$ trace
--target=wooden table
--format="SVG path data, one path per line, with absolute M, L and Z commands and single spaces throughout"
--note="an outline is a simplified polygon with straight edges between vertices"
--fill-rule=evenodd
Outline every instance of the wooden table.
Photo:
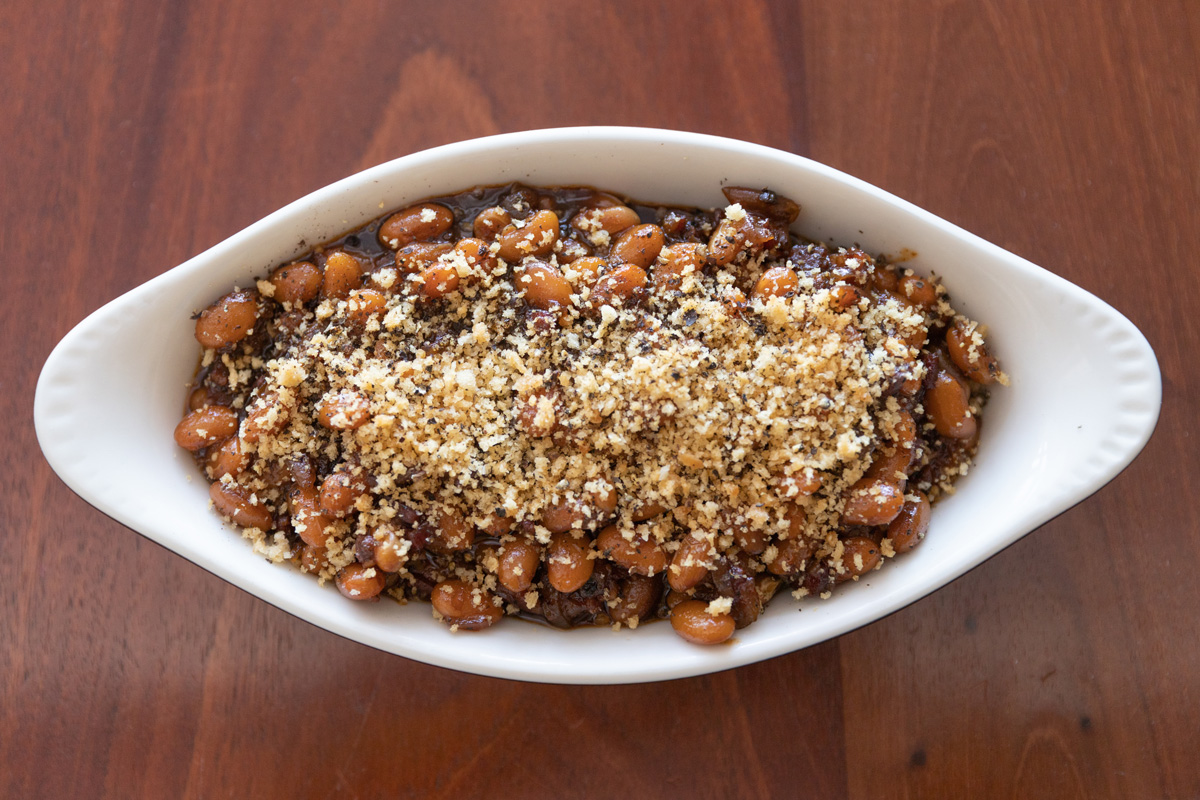
M 0 797 L 132 796 L 705 797 L 1200 797 L 1199 527 L 1197 523 L 1200 311 L 1200 5 L 1189 0 L 1102 2 L 871 2 L 453 3 L 259 3 L 16 1 L 0 12 L 0 251 L 5 259 L 0 304 L 0 435 L 6 449 L 0 484 Z M 1139 459 L 1102 491 L 940 592 L 874 625 L 805 651 L 720 675 L 642 686 L 580 688 L 528 685 L 464 675 L 389 656 L 321 631 L 259 601 L 103 517 L 64 488 L 40 457 L 30 417 L 35 379 L 52 345 L 88 312 L 304 193 L 372 164 L 437 144 L 503 131 L 597 123 L 674 127 L 738 137 L 810 156 L 881 186 L 1054 271 L 1112 302 L 1147 334 L 1162 364 L 1165 400 L 1157 433 Z

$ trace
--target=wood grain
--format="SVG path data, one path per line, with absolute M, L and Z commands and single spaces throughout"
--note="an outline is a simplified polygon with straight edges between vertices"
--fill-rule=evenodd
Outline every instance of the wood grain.
M 7 258 L 0 301 L 0 429 L 6 449 L 0 489 L 0 797 L 112 796 L 721 797 L 1200 797 L 1200 647 L 1196 635 L 1200 533 L 1190 502 L 1200 491 L 1195 425 L 1200 368 L 1200 224 L 1200 6 L 1192 2 L 790 2 L 611 4 L 292 3 L 14 1 L 0 11 L 0 252 Z M 240 592 L 103 517 L 66 490 L 39 456 L 32 426 L 32 397 L 39 368 L 56 341 L 88 312 L 306 192 L 374 163 L 429 146 L 499 131 L 598 123 L 672 127 L 739 137 L 811 156 L 891 190 L 1101 295 L 1138 324 L 1156 349 L 1164 374 L 1163 418 L 1145 453 L 1108 487 L 940 592 L 880 622 L 821 646 L 729 673 L 645 686 L 576 688 L 528 685 L 463 675 L 392 657 L 322 632 Z

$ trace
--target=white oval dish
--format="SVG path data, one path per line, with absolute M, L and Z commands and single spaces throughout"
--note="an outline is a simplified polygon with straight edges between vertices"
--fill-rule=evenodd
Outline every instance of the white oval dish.
M 1137 328 L 1113 308 L 1077 286 L 873 186 L 799 156 L 739 141 L 674 131 L 628 128 L 571 128 L 509 134 L 462 142 L 406 156 L 339 181 L 283 208 L 212 248 L 102 307 L 65 336 L 45 363 L 37 388 L 34 424 L 47 460 L 68 486 L 100 511 L 252 594 L 325 629 L 380 649 L 436 665 L 497 677 L 561 683 L 621 683 L 677 678 L 728 669 L 812 645 L 880 618 L 946 584 L 1100 488 L 1129 463 L 1149 439 L 1161 405 L 1161 379 L 1154 353 Z M 722 204 L 721 184 L 768 186 L 802 204 L 798 233 L 879 253 L 918 252 L 915 268 L 942 276 L 961 312 L 990 325 L 993 349 L 1012 378 L 1012 386 L 995 390 L 986 412 L 976 467 L 959 484 L 958 492 L 937 505 L 924 544 L 857 583 L 841 586 L 827 602 L 777 598 L 762 617 L 724 646 L 705 648 L 686 644 L 664 623 L 616 633 L 606 628 L 563 631 L 511 620 L 482 633 L 453 633 L 432 618 L 428 604 L 353 603 L 294 569 L 265 562 L 209 508 L 207 483 L 171 437 L 199 351 L 190 315 L 237 284 L 387 211 L 430 196 L 512 180 L 539 185 L 589 184 L 649 202 L 710 207 Z

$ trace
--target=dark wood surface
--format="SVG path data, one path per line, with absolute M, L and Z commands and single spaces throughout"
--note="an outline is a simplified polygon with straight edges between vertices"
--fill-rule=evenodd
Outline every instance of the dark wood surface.
M 0 390 L 0 797 L 132 796 L 697 797 L 1200 797 L 1200 531 L 1197 526 L 1200 309 L 1200 4 L 1186 0 L 1106 2 L 904 2 L 420 3 L 261 3 L 17 0 L 0 8 Z M 1164 404 L 1157 432 L 1139 459 L 1102 491 L 938 593 L 884 620 L 829 643 L 725 674 L 644 686 L 582 688 L 528 685 L 459 674 L 401 659 L 334 637 L 268 606 L 105 518 L 67 491 L 40 457 L 31 423 L 34 381 L 52 345 L 87 313 L 304 193 L 372 164 L 433 145 L 503 131 L 576 124 L 628 124 L 680 128 L 744 138 L 812 157 L 879 185 L 1036 262 L 1110 301 L 1146 332 L 1163 366 Z

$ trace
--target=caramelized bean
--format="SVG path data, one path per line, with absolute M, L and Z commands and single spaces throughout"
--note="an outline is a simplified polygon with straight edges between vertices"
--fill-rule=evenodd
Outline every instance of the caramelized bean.
M 501 544 L 498 560 L 497 578 L 500 584 L 515 594 L 525 593 L 532 585 L 540 562 L 540 548 L 532 542 L 522 539 Z
M 633 507 L 631 511 L 631 519 L 635 522 L 641 522 L 663 514 L 667 509 L 665 506 L 655 502 L 641 502 Z
M 519 227 L 515 224 L 508 225 L 496 236 L 499 246 L 498 255 L 507 262 L 516 263 L 528 256 L 543 257 L 553 251 L 554 245 L 558 238 L 559 221 L 557 215 L 551 211 L 539 211 L 527 220 L 523 226 Z
M 352 511 L 360 497 L 366 494 L 367 490 L 366 482 L 360 477 L 344 471 L 332 473 L 326 477 L 322 484 L 320 492 L 320 508 L 324 513 L 334 517 L 344 517 Z
M 289 504 L 292 526 L 296 533 L 305 543 L 315 547 L 325 547 L 329 534 L 327 530 L 331 523 L 330 519 L 321 513 L 318 493 L 314 486 L 300 486 L 293 489 L 289 498 Z
M 372 535 L 375 541 L 374 558 L 376 567 L 387 573 L 397 573 L 407 563 L 408 557 L 409 544 L 396 529 L 386 524 L 376 528 Z
M 339 250 L 335 250 L 328 253 L 325 258 L 324 274 L 321 293 L 324 297 L 334 299 L 346 299 L 352 291 L 360 287 L 362 280 L 362 267 L 357 258 L 347 252 Z
M 383 311 L 386 306 L 387 299 L 382 293 L 374 289 L 362 289 L 350 292 L 348 296 L 348 306 L 349 318 L 352 323 L 359 326 L 365 326 L 370 317 Z
M 441 509 L 433 515 L 433 524 L 437 533 L 435 538 L 431 543 L 436 549 L 445 552 L 455 552 L 469 549 L 474 544 L 475 530 L 461 513 L 452 509 Z
M 444 581 L 436 586 L 431 597 L 433 607 L 447 624 L 465 630 L 478 630 L 489 627 L 499 621 L 503 616 L 503 611 L 494 605 L 492 596 L 484 590 L 472 586 L 464 581 L 455 579 Z
M 335 582 L 340 593 L 345 597 L 352 600 L 369 600 L 377 597 L 385 587 L 385 577 L 382 572 L 374 567 L 369 567 L 356 563 L 352 563 L 338 572 Z
M 273 515 L 254 493 L 244 487 L 234 484 L 230 485 L 217 481 L 210 485 L 210 498 L 219 513 L 229 518 L 236 524 L 244 528 L 256 528 L 264 532 L 272 530 L 274 520 Z
M 526 435 L 536 438 L 550 436 L 559 429 L 558 416 L 558 394 L 547 387 L 533 392 L 517 401 L 516 422 Z
M 423 291 L 426 297 L 433 299 L 440 298 L 457 290 L 460 282 L 459 276 L 456 268 L 450 264 L 437 263 L 425 269 L 421 274 L 421 279 Z
M 498 235 L 500 231 L 511 223 L 511 217 L 508 211 L 499 206 L 495 206 L 479 212 L 473 223 L 473 234 L 479 239 L 490 242 Z
M 188 407 L 189 411 L 196 411 L 204 407 L 215 403 L 215 397 L 205 386 L 198 386 L 189 393 L 188 402 Z
M 844 524 L 852 525 L 877 526 L 889 524 L 899 513 L 903 505 L 903 491 L 893 483 L 869 477 L 865 477 L 853 485 L 847 493 L 841 519 Z
M 637 212 L 627 206 L 620 204 L 614 204 L 581 210 L 570 222 L 573 227 L 586 232 L 602 230 L 613 235 L 641 222 Z
M 472 282 L 481 276 L 492 272 L 497 266 L 497 258 L 489 252 L 487 243 L 478 238 L 467 238 L 459 241 L 454 248 L 466 261 L 471 270 L 471 275 L 463 279 L 468 282 Z
M 936 307 L 938 300 L 936 285 L 916 275 L 909 275 L 900 279 L 898 289 L 898 295 L 912 304 L 925 309 L 932 309 Z
M 933 385 L 927 392 L 925 398 L 925 405 L 929 415 L 938 433 L 949 438 L 968 439 L 976 433 L 977 422 L 969 407 L 969 392 L 965 383 L 950 367 L 938 369 L 935 375 Z
M 998 364 L 987 350 L 986 343 L 976 324 L 959 317 L 954 322 L 945 335 L 949 356 L 954 363 L 968 378 L 981 384 L 988 385 L 995 382 L 1000 372 Z
M 705 540 L 690 535 L 685 538 L 673 557 L 667 573 L 668 585 L 677 592 L 685 592 L 694 587 L 707 577 L 712 559 L 711 545 Z
M 250 456 L 241 450 L 239 437 L 231 436 L 219 447 L 211 450 L 208 457 L 209 475 L 211 480 L 218 481 L 227 475 L 235 478 L 247 469 L 250 462 Z
M 672 626 L 676 633 L 689 642 L 702 645 L 718 644 L 729 639 L 735 631 L 735 622 L 732 616 L 724 613 L 713 615 L 708 613 L 708 604 L 698 600 L 687 600 L 681 602 L 672 609 L 670 618 Z
M 793 498 L 811 496 L 821 487 L 821 480 L 819 474 L 809 468 L 795 473 L 785 473 L 779 480 L 779 487 L 781 495 L 786 498 Z
M 900 513 L 889 525 L 887 535 L 896 553 L 905 553 L 914 548 L 924 537 L 929 525 L 931 510 L 930 502 L 924 493 L 916 492 L 917 501 L 906 501 Z
M 795 271 L 785 265 L 776 265 L 767 269 L 756 283 L 752 293 L 753 299 L 765 302 L 772 297 L 786 297 L 795 293 L 799 284 L 798 277 Z
M 702 259 L 700 253 L 700 245 L 692 243 L 680 243 L 664 248 L 661 253 L 661 259 L 654 267 L 652 275 L 655 290 L 658 294 L 680 290 L 687 275 L 697 273 L 702 269 Z
M 711 236 L 708 245 L 708 262 L 718 267 L 725 266 L 733 261 L 741 249 L 744 239 L 736 223 L 724 218 L 718 225 Z
M 656 542 L 639 536 L 630 541 L 624 538 L 616 525 L 605 528 L 597 537 L 596 544 L 601 555 L 624 567 L 631 573 L 648 576 L 653 576 L 663 572 L 667 565 L 667 556 Z
M 320 271 L 312 262 L 302 261 L 277 267 L 270 275 L 269 280 L 274 286 L 273 298 L 278 302 L 299 305 L 306 303 L 316 297 L 322 287 L 322 276 Z
M 547 263 L 539 261 L 531 261 L 522 265 L 517 272 L 516 287 L 523 292 L 526 302 L 533 307 L 546 310 L 569 305 L 572 292 L 572 286 L 558 269 Z
M 596 283 L 607 263 L 604 259 L 594 256 L 584 256 L 570 263 L 569 273 L 574 273 L 570 279 L 574 286 L 580 288 L 586 287 L 590 289 Z
M 652 615 L 661 593 L 661 583 L 655 579 L 632 573 L 622 586 L 621 595 L 609 609 L 609 615 L 614 622 L 630 623 L 634 620 L 642 620 Z
M 222 406 L 206 406 L 185 416 L 177 425 L 174 431 L 175 442 L 181 447 L 193 452 L 222 441 L 233 435 L 238 425 L 237 414 L 232 409 Z
M 568 593 L 576 591 L 586 583 L 594 571 L 594 561 L 588 557 L 587 538 L 574 538 L 571 533 L 552 534 L 546 561 L 547 578 L 551 586 L 559 592 Z
M 242 340 L 253 331 L 259 319 L 260 311 L 259 298 L 257 294 L 249 291 L 235 291 L 217 301 L 202 312 L 195 324 L 195 337 L 205 348 L 222 348 Z
M 855 286 L 848 284 L 837 284 L 831 291 L 832 300 L 831 304 L 834 309 L 839 312 L 843 312 L 858 304 L 862 297 L 861 293 Z
M 412 242 L 429 240 L 437 237 L 450 228 L 454 221 L 454 216 L 450 209 L 442 205 L 433 203 L 421 203 L 397 212 L 389 217 L 379 228 L 379 240 L 386 246 L 394 250 Z
M 842 582 L 856 578 L 876 568 L 880 562 L 881 555 L 878 547 L 872 539 L 865 537 L 851 537 L 843 541 L 844 548 L 841 563 L 844 571 L 839 574 L 835 572 L 835 581 Z
M 772 191 L 765 189 L 757 190 L 740 187 L 727 186 L 721 189 L 729 202 L 739 204 L 747 211 L 755 213 L 786 224 L 790 224 L 795 221 L 799 214 L 800 208 L 795 202 Z
M 651 224 L 634 226 L 621 234 L 611 248 L 610 257 L 615 263 L 623 262 L 633 264 L 645 269 L 654 263 L 662 249 L 665 241 L 663 233 L 659 226 Z
M 647 275 L 644 269 L 635 264 L 622 264 L 598 279 L 588 298 L 589 304 L 597 308 L 603 305 L 629 304 L 637 298 L 647 282 Z
M 325 395 L 317 404 L 318 420 L 321 425 L 329 429 L 338 430 L 352 430 L 360 427 L 371 419 L 369 402 L 362 394 L 354 390 L 348 389 Z
M 541 524 L 553 533 L 559 533 L 567 531 L 573 528 L 582 528 L 585 515 L 582 504 L 576 499 L 565 496 L 544 509 L 541 519 Z
M 502 516 L 496 513 L 486 516 L 484 523 L 479 527 L 488 535 L 494 537 L 499 537 L 510 532 L 515 523 L 514 519 L 510 516 Z
M 326 569 L 330 566 L 325 548 L 321 547 L 315 547 L 306 544 L 302 546 L 300 550 L 301 566 L 302 571 L 312 573 L 319 573 Z
M 437 263 L 441 257 L 454 249 L 453 245 L 446 243 L 437 243 L 415 242 L 402 247 L 395 255 L 395 263 L 397 270 L 403 274 L 420 273 Z
M 257 443 L 262 436 L 272 436 L 280 432 L 287 424 L 290 417 L 290 409 L 282 403 L 277 393 L 270 392 L 252 400 L 247 410 L 247 414 L 241 425 L 241 438 L 246 442 L 252 444 Z
M 792 536 L 778 543 L 775 559 L 768 566 L 768 570 L 773 574 L 783 576 L 800 574 L 804 570 L 807 560 L 812 554 L 811 542 L 802 536 Z

